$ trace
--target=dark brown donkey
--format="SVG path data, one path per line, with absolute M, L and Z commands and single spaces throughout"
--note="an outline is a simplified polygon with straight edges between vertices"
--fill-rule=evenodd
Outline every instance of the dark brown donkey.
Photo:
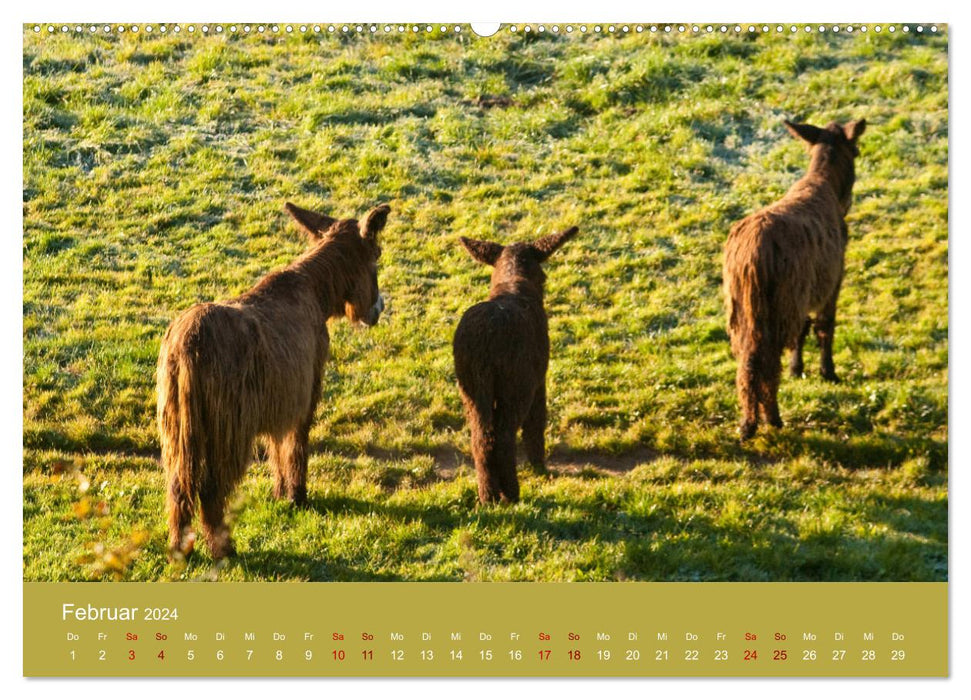
M 493 266 L 489 299 L 467 309 L 454 334 L 453 347 L 456 374 L 470 429 L 473 458 L 477 474 L 479 499 L 482 503 L 499 501 L 514 502 L 520 498 L 515 462 L 516 434 L 521 427 L 528 461 L 538 470 L 545 469 L 546 379 L 550 351 L 547 316 L 543 304 L 544 273 L 540 265 L 558 248 L 579 230 L 575 227 L 547 236 L 532 243 L 519 243 L 508 246 L 461 238 L 462 244 L 477 261 Z
M 847 228 L 844 218 L 850 208 L 855 175 L 854 160 L 858 153 L 857 142 L 867 126 L 863 119 L 843 125 L 832 122 L 824 128 L 785 121 L 787 130 L 810 145 L 811 159 L 808 172 L 778 201 L 735 224 L 726 242 L 723 272 L 726 309 L 733 354 L 738 362 L 736 382 L 742 413 L 740 432 L 743 441 L 755 433 L 759 417 L 776 427 L 782 427 L 777 400 L 783 348 L 792 349 L 790 371 L 795 377 L 803 374 L 802 348 L 811 325 L 814 329 L 821 351 L 821 374 L 826 380 L 837 382 L 832 355 L 837 300 L 843 276 Z
M 376 324 L 385 304 L 378 288 L 376 267 L 380 252 L 377 237 L 385 225 L 390 209 L 387 204 L 374 208 L 360 221 L 335 219 L 288 204 L 285 208 L 310 238 L 310 248 L 287 267 L 270 273 L 248 292 L 227 302 L 197 304 L 180 315 L 169 327 L 162 342 L 157 371 L 158 422 L 168 486 L 167 501 L 171 552 L 188 554 L 195 537 L 189 532 L 196 501 L 200 501 L 202 529 L 214 559 L 235 553 L 224 517 L 225 503 L 251 461 L 254 438 L 265 437 L 275 472 L 274 495 L 301 505 L 306 502 L 308 435 L 320 395 L 321 371 L 329 351 L 328 319 L 341 317 L 370 326 Z

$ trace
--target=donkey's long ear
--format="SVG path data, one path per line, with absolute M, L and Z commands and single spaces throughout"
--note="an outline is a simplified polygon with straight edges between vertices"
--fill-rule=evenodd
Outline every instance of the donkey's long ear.
M 785 126 L 792 135 L 806 142 L 811 145 L 815 144 L 820 140 L 823 130 L 815 126 L 808 124 L 800 124 L 794 123 L 784 120 Z
M 474 259 L 485 264 L 494 266 L 501 254 L 504 248 L 502 245 L 487 241 L 474 240 L 464 237 L 459 237 L 462 244 Z
M 337 220 L 333 218 L 299 207 L 289 202 L 284 205 L 286 210 L 306 234 L 314 241 L 319 240 L 323 235 Z
M 561 232 L 549 235 L 537 240 L 531 244 L 533 248 L 540 252 L 543 261 L 545 260 L 564 243 L 575 235 L 578 231 L 578 227 L 574 226 Z
M 864 133 L 866 126 L 866 119 L 859 119 L 861 120 L 852 121 L 848 123 L 843 127 L 845 136 L 849 140 L 854 142 Z
M 388 204 L 381 204 L 369 211 L 359 223 L 360 232 L 362 237 L 372 242 L 377 243 L 377 238 L 378 234 L 385 226 L 391 209 Z

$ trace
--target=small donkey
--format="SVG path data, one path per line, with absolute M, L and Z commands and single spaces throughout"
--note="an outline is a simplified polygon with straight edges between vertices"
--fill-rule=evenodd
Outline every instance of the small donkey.
M 477 474 L 479 502 L 516 502 L 519 498 L 519 485 L 516 472 L 516 433 L 521 428 L 528 461 L 539 471 L 545 470 L 546 376 L 550 351 L 547 316 L 543 304 L 544 273 L 540 265 L 558 248 L 579 231 L 574 227 L 529 243 L 518 243 L 508 246 L 461 237 L 462 244 L 477 261 L 493 266 L 489 299 L 468 309 L 458 324 L 453 341 L 455 370 L 471 433 L 472 452 Z
M 848 234 L 844 218 L 850 208 L 855 175 L 854 160 L 859 153 L 856 143 L 867 125 L 863 119 L 843 125 L 833 122 L 824 127 L 784 122 L 790 133 L 811 145 L 809 171 L 778 201 L 736 223 L 726 241 L 723 271 L 725 300 L 732 351 L 738 362 L 736 384 L 742 411 L 740 434 L 744 441 L 756 432 L 759 415 L 774 427 L 782 427 L 777 400 L 783 348 L 791 348 L 790 372 L 796 377 L 803 374 L 802 348 L 811 325 L 814 329 L 821 351 L 821 373 L 824 379 L 837 382 L 832 356 L 836 306 L 844 271 L 844 255 Z
M 378 235 L 385 225 L 390 208 L 383 204 L 371 210 L 362 221 L 334 219 L 287 203 L 287 210 L 309 237 L 310 249 L 288 266 L 269 274 L 248 292 L 227 302 L 198 304 L 185 311 L 169 326 L 161 345 L 157 374 L 158 420 L 167 485 L 170 552 L 188 554 L 195 539 L 189 532 L 197 498 L 201 506 L 201 525 L 211 552 L 217 560 L 235 552 L 224 517 L 226 500 L 246 473 L 255 437 L 267 438 L 275 473 L 274 495 L 304 505 L 307 495 L 308 436 L 321 393 L 321 373 L 329 351 L 328 319 L 342 317 L 369 326 L 376 324 L 385 304 L 377 283 Z

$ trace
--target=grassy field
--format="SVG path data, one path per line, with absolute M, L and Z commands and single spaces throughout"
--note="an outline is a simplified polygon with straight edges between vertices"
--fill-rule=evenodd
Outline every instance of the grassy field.
M 948 262 L 948 69 L 946 33 L 733 36 L 508 34 L 483 39 L 462 35 L 295 36 L 24 35 L 24 473 L 24 580 L 170 580 L 947 580 Z M 281 208 L 286 200 L 348 218 L 384 200 L 394 208 L 383 238 L 380 282 L 391 306 L 379 325 L 366 333 L 337 322 L 312 444 L 310 508 L 300 511 L 272 499 L 269 469 L 261 453 L 236 497 L 233 526 L 240 556 L 216 566 L 203 551 L 182 566 L 166 563 L 163 485 L 154 420 L 154 366 L 162 333 L 175 314 L 196 302 L 234 296 L 302 251 L 303 241 Z M 835 349 L 839 386 L 818 379 L 816 344 L 807 343 L 807 379 L 784 379 L 779 399 L 786 427 L 739 446 L 733 372 L 720 291 L 721 250 L 731 223 L 781 195 L 808 165 L 804 147 L 785 133 L 783 117 L 818 123 L 865 117 Z M 467 437 L 452 366 L 451 335 L 464 308 L 486 297 L 489 272 L 461 250 L 459 235 L 521 241 L 572 224 L 581 230 L 547 265 L 553 355 L 548 379 L 550 478 L 523 474 L 523 501 L 512 507 L 477 507 Z

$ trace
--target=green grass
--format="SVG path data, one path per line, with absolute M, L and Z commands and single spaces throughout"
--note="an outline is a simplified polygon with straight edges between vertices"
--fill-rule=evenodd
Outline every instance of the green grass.
M 761 36 L 438 36 L 39 36 L 24 32 L 24 576 L 26 580 L 206 578 L 249 580 L 947 580 L 948 258 L 947 34 Z M 261 455 L 239 490 L 233 524 L 240 556 L 216 568 L 203 551 L 183 567 L 166 563 L 162 481 L 154 419 L 154 365 L 161 336 L 174 315 L 196 302 L 234 296 L 297 255 L 304 244 L 281 208 L 286 200 L 348 218 L 384 200 L 394 207 L 383 240 L 380 282 L 391 303 L 383 322 L 367 333 L 333 323 L 332 352 L 312 440 L 310 509 L 296 510 L 272 499 L 268 467 Z M 839 386 L 818 379 L 784 380 L 779 398 L 786 427 L 739 446 L 734 379 L 720 292 L 720 252 L 731 223 L 781 195 L 807 166 L 806 150 L 782 128 L 783 117 L 819 123 L 865 117 L 835 349 Z M 547 264 L 552 353 L 548 382 L 551 479 L 523 474 L 523 501 L 512 507 L 478 507 L 451 359 L 451 334 L 463 310 L 487 294 L 488 272 L 461 249 L 459 235 L 521 241 L 575 223 L 582 231 Z M 807 369 L 818 364 L 814 343 L 808 343 Z

